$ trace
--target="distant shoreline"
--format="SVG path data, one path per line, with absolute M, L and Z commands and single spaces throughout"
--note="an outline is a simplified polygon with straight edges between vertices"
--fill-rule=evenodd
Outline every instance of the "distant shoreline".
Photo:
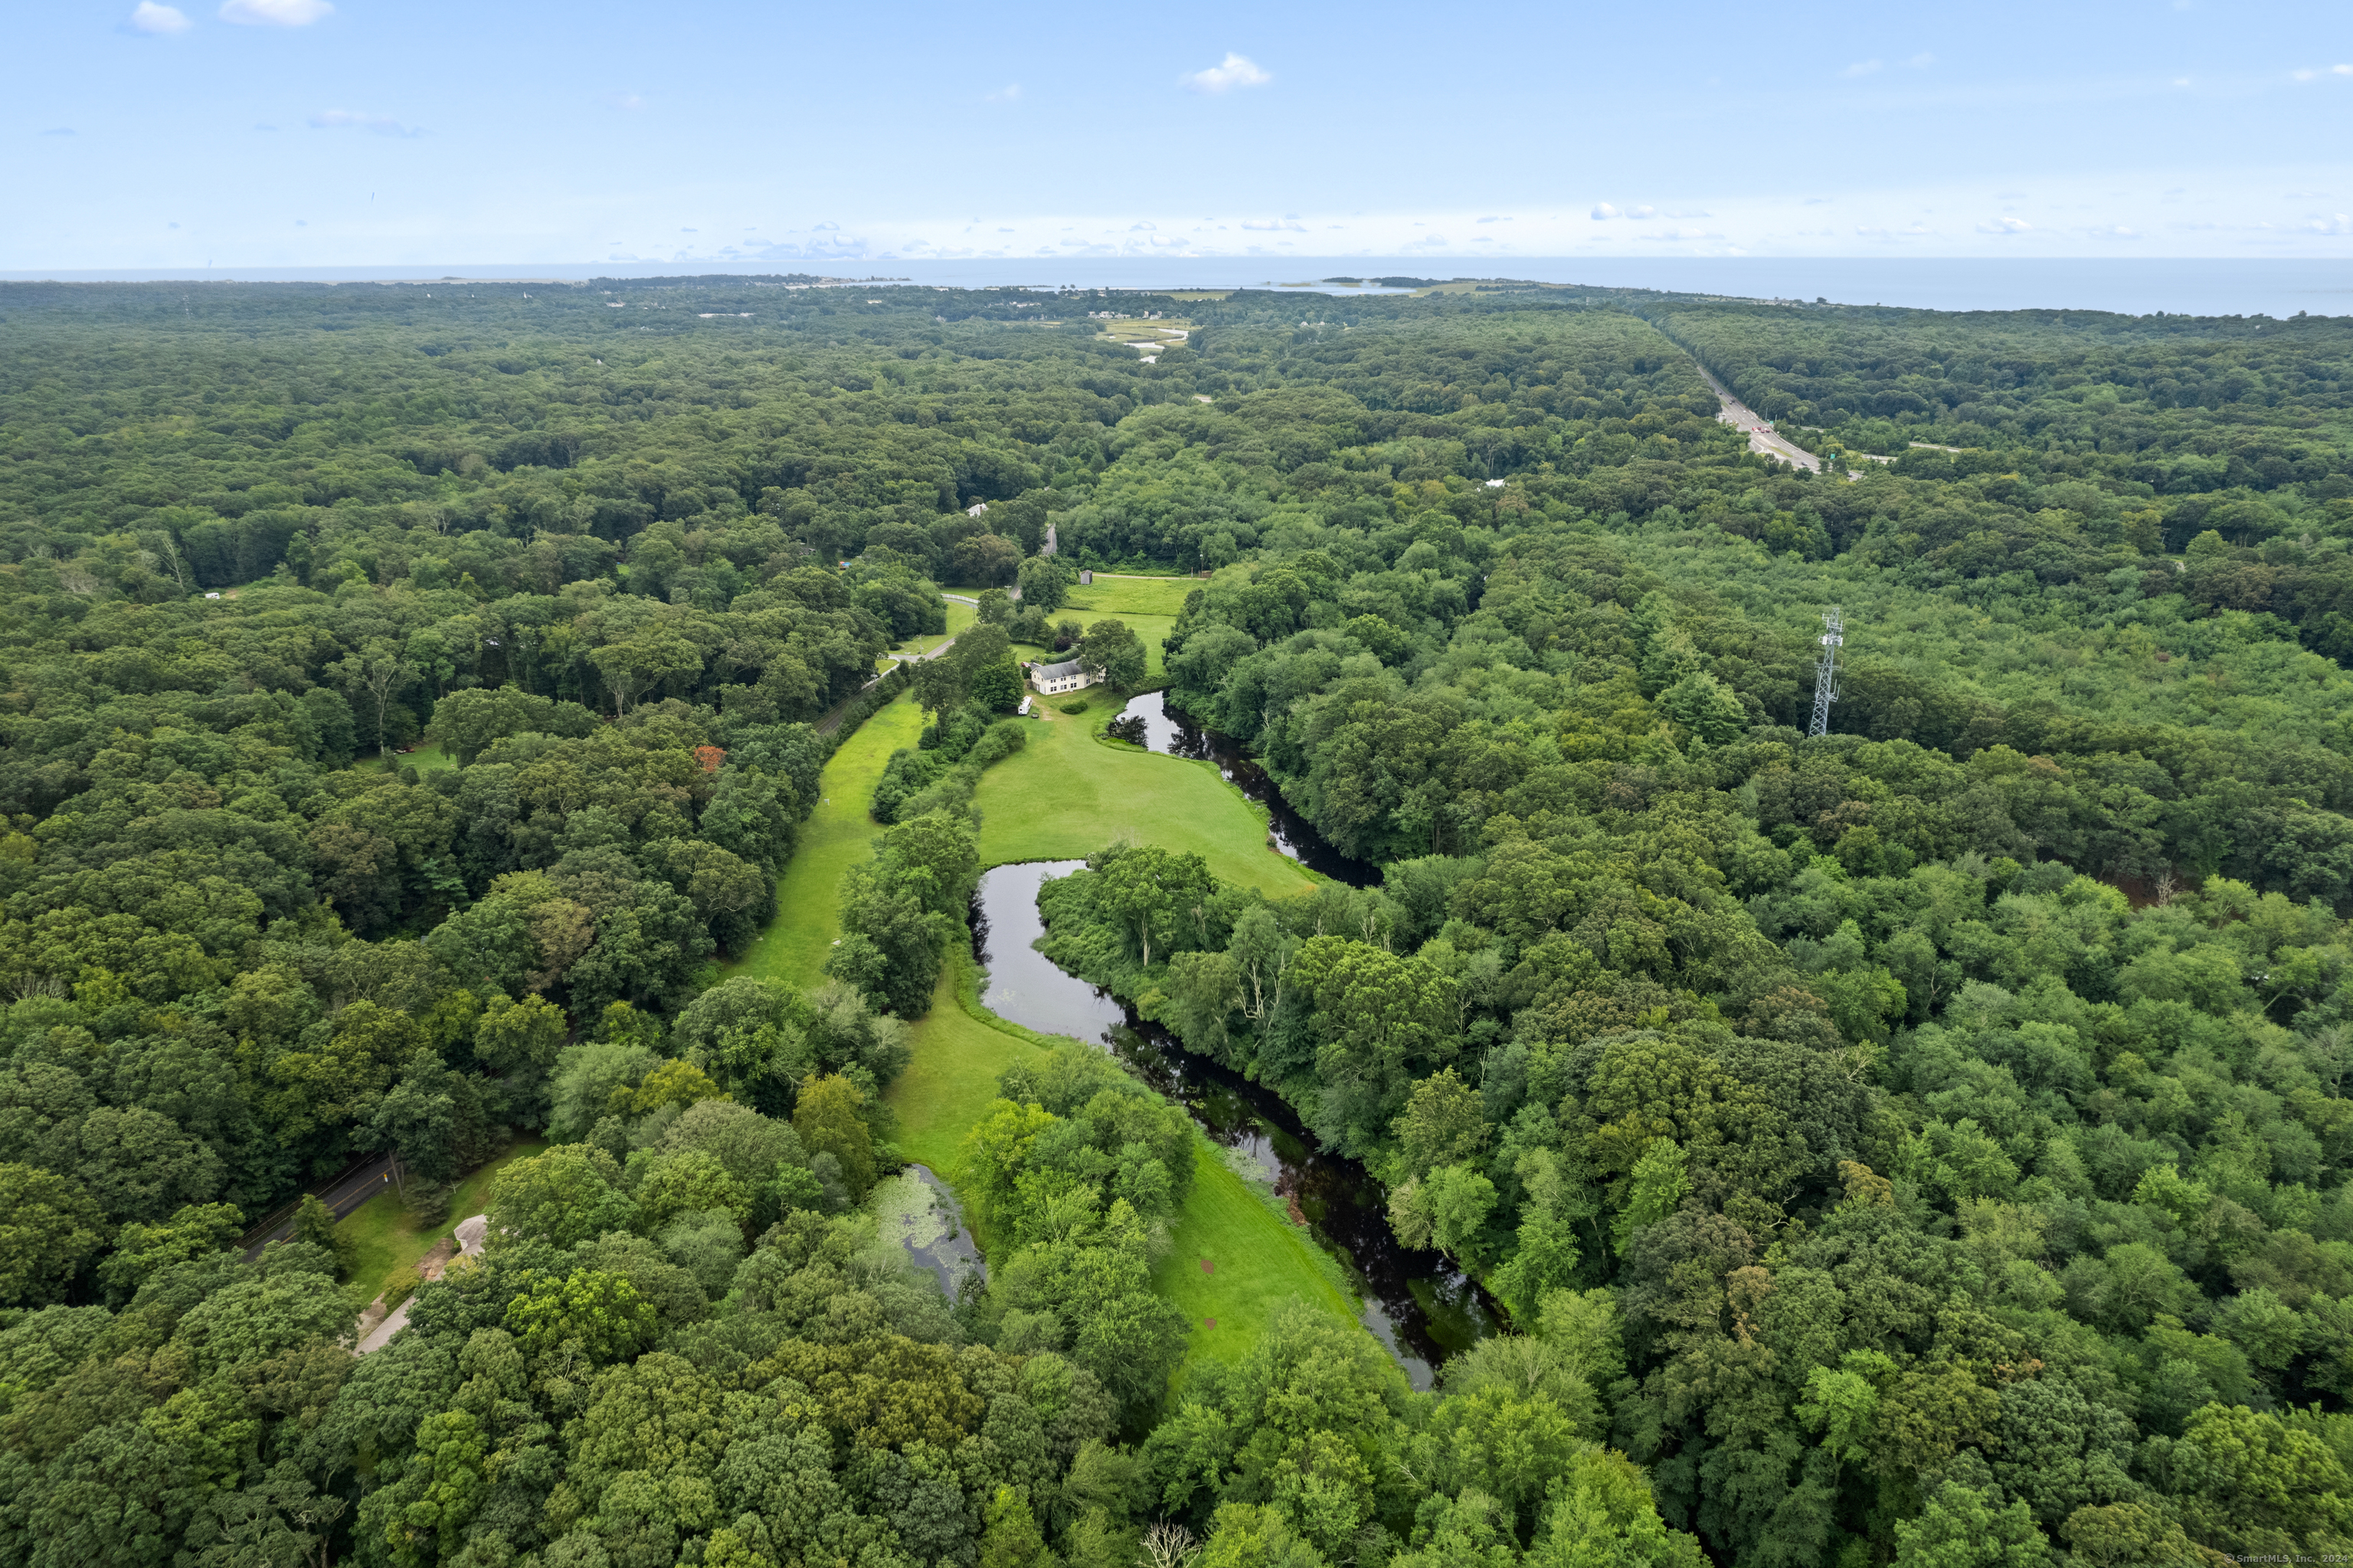
M 0 282 L 475 282 L 570 284 L 602 279 L 740 277 L 808 285 L 894 284 L 955 288 L 1176 290 L 1298 289 L 1346 297 L 1379 294 L 1334 281 L 1385 276 L 1539 282 L 1953 311 L 2048 309 L 2225 315 L 2353 314 L 2353 259 L 2200 258 L 1514 257 L 1151 257 L 913 260 L 885 257 L 720 261 L 393 265 L 340 267 L 225 266 L 210 269 L 0 270 Z

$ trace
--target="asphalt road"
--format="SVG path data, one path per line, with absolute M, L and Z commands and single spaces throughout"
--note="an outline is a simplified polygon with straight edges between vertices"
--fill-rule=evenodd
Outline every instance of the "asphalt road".
M 829 734 L 839 728 L 847 708 L 857 698 L 854 693 L 817 721 L 812 727 L 819 734 Z M 948 652 L 957 639 L 950 636 L 935 648 L 918 655 L 894 655 L 894 660 L 899 662 L 934 661 Z M 960 595 L 944 593 L 943 598 L 976 606 L 977 600 Z M 860 687 L 861 694 L 881 680 L 888 673 L 883 671 Z
M 1704 366 L 1697 368 L 1718 397 L 1722 406 L 1717 418 L 1746 433 L 1750 451 L 1773 457 L 1806 471 L 1820 471 L 1820 459 L 1773 432 L 1770 424 L 1733 396 Z
M 392 1160 L 388 1155 L 366 1157 L 331 1180 L 310 1189 L 339 1221 L 392 1184 Z M 257 1261 L 264 1245 L 287 1239 L 291 1235 L 297 1203 L 283 1207 L 242 1239 L 247 1261 Z

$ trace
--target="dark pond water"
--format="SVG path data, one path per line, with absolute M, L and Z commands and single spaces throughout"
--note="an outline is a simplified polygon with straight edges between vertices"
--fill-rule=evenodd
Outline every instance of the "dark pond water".
M 1082 861 L 1007 864 L 983 874 L 974 903 L 975 953 L 985 978 L 983 1001 L 994 1012 L 1033 1029 L 1100 1044 L 1130 1064 L 1145 1080 L 1185 1107 L 1211 1140 L 1237 1152 L 1299 1211 L 1319 1243 L 1348 1266 L 1364 1307 L 1363 1320 L 1404 1367 L 1416 1388 L 1429 1388 L 1436 1366 L 1497 1328 L 1494 1314 L 1477 1287 L 1440 1254 L 1402 1247 L 1388 1227 L 1385 1193 L 1357 1162 L 1324 1151 L 1288 1106 L 1270 1090 L 1184 1048 L 1156 1025 L 1141 1020 L 1109 992 L 1060 970 L 1032 945 L 1044 932 L 1035 900 L 1043 881 L 1081 868 Z
M 1163 693 L 1154 692 L 1133 698 L 1120 715 L 1143 718 L 1147 748 L 1168 755 L 1215 761 L 1224 776 L 1270 811 L 1270 840 L 1282 853 L 1330 878 L 1356 887 L 1377 886 L 1382 878 L 1378 867 L 1340 853 L 1287 804 L 1274 783 L 1232 738 L 1198 725 L 1185 715 L 1166 711 Z
M 986 1277 L 986 1266 L 963 1223 L 961 1210 L 950 1188 L 927 1167 L 917 1162 L 878 1186 L 872 1201 L 881 1236 L 902 1246 L 915 1264 L 932 1274 L 950 1301 L 956 1299 L 963 1279 L 970 1274 Z

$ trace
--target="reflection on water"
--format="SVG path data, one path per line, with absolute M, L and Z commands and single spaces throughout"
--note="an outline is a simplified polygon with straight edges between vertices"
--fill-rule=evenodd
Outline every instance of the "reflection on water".
M 1043 880 L 1076 870 L 1082 862 L 1050 862 L 1001 866 L 983 874 L 974 903 L 975 953 L 986 977 L 984 1001 L 992 1012 L 1033 1029 L 1096 1043 L 1110 1048 L 1155 1087 L 1184 1106 L 1208 1137 L 1257 1170 L 1324 1246 L 1348 1266 L 1364 1306 L 1364 1322 L 1398 1359 L 1417 1388 L 1430 1387 L 1436 1366 L 1498 1327 L 1493 1310 L 1479 1288 L 1440 1253 L 1404 1248 L 1388 1227 L 1385 1193 L 1356 1161 L 1324 1151 L 1289 1107 L 1272 1091 L 1183 1047 L 1157 1025 L 1141 1020 L 1107 991 L 1060 970 L 1031 945 L 1044 934 L 1035 898 Z
M 1335 881 L 1359 887 L 1377 885 L 1382 878 L 1378 867 L 1349 857 L 1334 849 L 1309 822 L 1291 809 L 1271 779 L 1231 738 L 1166 710 L 1163 693 L 1153 691 L 1132 699 L 1120 715 L 1143 718 L 1147 749 L 1175 756 L 1215 761 L 1225 778 L 1270 811 L 1270 840 L 1282 853 Z
M 974 901 L 972 925 L 975 954 L 984 975 L 983 1004 L 996 1014 L 1038 1031 L 1097 1043 L 1125 1023 L 1128 1011 L 1106 991 L 1078 980 L 1052 963 L 1032 945 L 1045 934 L 1036 898 L 1043 882 L 1082 868 L 1084 861 L 1027 862 L 996 868 L 982 875 Z

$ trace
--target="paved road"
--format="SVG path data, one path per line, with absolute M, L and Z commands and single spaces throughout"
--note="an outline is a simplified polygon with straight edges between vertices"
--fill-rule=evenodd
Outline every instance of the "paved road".
M 1700 372 L 1718 397 L 1722 406 L 1717 418 L 1747 433 L 1749 450 L 1774 458 L 1810 471 L 1820 471 L 1820 459 L 1776 434 L 1768 423 L 1732 395 L 1715 376 L 1701 365 Z
M 812 727 L 819 734 L 829 734 L 838 729 L 850 703 L 879 682 L 889 672 L 881 672 L 863 683 L 857 694 L 839 704 L 816 722 Z M 951 635 L 935 648 L 917 655 L 892 654 L 895 662 L 918 662 L 935 660 L 947 652 L 957 639 Z M 944 598 L 976 606 L 977 600 L 961 595 L 943 594 Z
M 310 1189 L 339 1221 L 382 1192 L 391 1189 L 392 1161 L 388 1154 L 364 1157 L 332 1179 Z M 297 1203 L 282 1207 L 243 1238 L 244 1255 L 248 1262 L 257 1261 L 263 1247 L 270 1243 L 288 1239 L 291 1235 Z

